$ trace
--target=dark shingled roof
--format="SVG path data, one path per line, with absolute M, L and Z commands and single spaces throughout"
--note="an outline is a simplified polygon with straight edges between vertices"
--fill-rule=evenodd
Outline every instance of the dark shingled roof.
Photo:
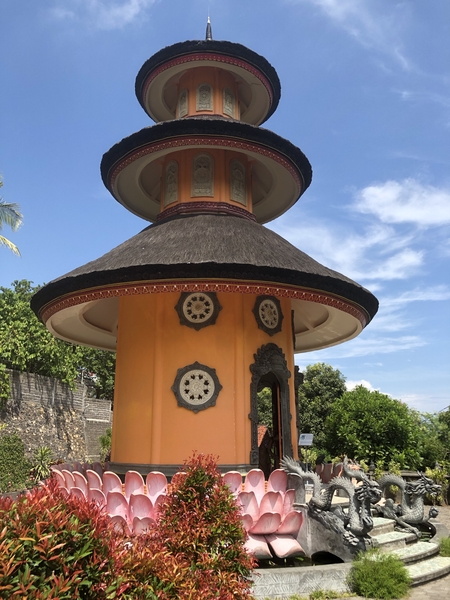
M 148 77 L 151 73 L 161 65 L 174 59 L 180 56 L 198 53 L 204 53 L 221 54 L 242 60 L 257 68 L 268 80 L 271 86 L 273 95 L 272 104 L 264 120 L 267 120 L 277 108 L 281 94 L 281 86 L 277 73 L 270 63 L 263 57 L 255 52 L 240 44 L 227 41 L 203 40 L 190 41 L 180 42 L 162 49 L 149 58 L 141 68 L 136 78 L 135 91 L 138 100 L 145 111 L 146 109 L 143 99 L 143 88 Z
M 123 139 L 104 154 L 101 163 L 101 176 L 106 187 L 110 190 L 109 179 L 115 166 L 129 154 L 150 143 L 178 137 L 189 136 L 236 138 L 240 140 L 256 143 L 274 150 L 289 160 L 298 171 L 304 183 L 303 193 L 311 183 L 312 175 L 312 168 L 307 158 L 300 149 L 284 138 L 266 129 L 226 118 L 217 117 L 201 116 L 162 122 L 143 129 Z
M 251 281 L 262 281 L 306 287 L 335 294 L 360 305 L 367 313 L 370 320 L 378 310 L 378 301 L 369 291 L 350 279 L 320 264 L 272 231 L 250 220 L 228 215 L 199 214 L 194 216 L 177 217 L 151 225 L 135 236 L 99 258 L 51 282 L 39 290 L 32 300 L 32 307 L 36 314 L 48 303 L 68 293 L 99 286 L 136 281 L 149 281 L 161 279 L 189 279 L 218 278 Z

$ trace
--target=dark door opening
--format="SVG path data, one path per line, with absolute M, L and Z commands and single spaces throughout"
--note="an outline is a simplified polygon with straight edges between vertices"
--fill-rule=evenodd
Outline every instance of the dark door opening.
M 280 467 L 280 461 L 283 456 L 283 437 L 281 411 L 280 396 L 280 385 L 274 373 L 267 373 L 260 379 L 258 387 L 258 434 L 259 456 L 259 468 L 263 470 L 267 479 L 272 471 Z

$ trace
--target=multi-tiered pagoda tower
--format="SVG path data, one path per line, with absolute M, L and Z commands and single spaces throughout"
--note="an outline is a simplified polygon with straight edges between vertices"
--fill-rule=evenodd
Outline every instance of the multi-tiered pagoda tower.
M 117 202 L 152 225 L 102 257 L 46 285 L 33 297 L 33 308 L 51 332 L 64 340 L 117 352 L 111 468 L 117 472 L 161 470 L 170 476 L 194 450 L 218 455 L 221 468 L 246 470 L 258 465 L 257 390 L 266 385 L 272 388 L 275 456 L 297 456 L 295 353 L 315 350 L 348 341 L 358 335 L 377 312 L 377 299 L 357 283 L 321 265 L 262 224 L 277 218 L 296 203 L 311 182 L 311 167 L 305 155 L 290 142 L 259 126 L 276 110 L 280 97 L 280 84 L 275 70 L 265 59 L 240 44 L 213 40 L 208 24 L 206 40 L 179 43 L 159 51 L 144 64 L 136 78 L 136 95 L 145 112 L 156 122 L 116 144 L 104 155 L 101 165 L 102 180 Z

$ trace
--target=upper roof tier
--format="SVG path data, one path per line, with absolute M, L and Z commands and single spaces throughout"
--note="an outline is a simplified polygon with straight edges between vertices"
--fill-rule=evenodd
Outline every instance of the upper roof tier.
M 138 100 L 145 111 L 155 122 L 170 120 L 179 117 L 178 109 L 182 88 L 187 77 L 194 76 L 199 67 L 208 67 L 232 77 L 237 89 L 237 104 L 239 112 L 237 118 L 243 122 L 258 126 L 269 118 L 277 108 L 281 93 L 281 87 L 276 71 L 265 58 L 240 44 L 226 41 L 197 40 L 178 43 L 160 50 L 145 62 L 137 75 L 135 89 Z

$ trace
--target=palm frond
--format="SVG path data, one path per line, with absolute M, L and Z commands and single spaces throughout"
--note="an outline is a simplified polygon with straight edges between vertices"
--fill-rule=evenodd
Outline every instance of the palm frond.
M 8 225 L 14 231 L 18 229 L 21 224 L 23 219 L 23 215 L 21 214 L 19 205 L 14 203 L 6 203 L 4 200 L 0 198 L 0 231 L 3 225 L 4 224 Z
M 3 236 L 0 235 L 0 246 L 5 246 L 11 250 L 12 252 L 18 256 L 20 256 L 20 252 L 16 245 Z

